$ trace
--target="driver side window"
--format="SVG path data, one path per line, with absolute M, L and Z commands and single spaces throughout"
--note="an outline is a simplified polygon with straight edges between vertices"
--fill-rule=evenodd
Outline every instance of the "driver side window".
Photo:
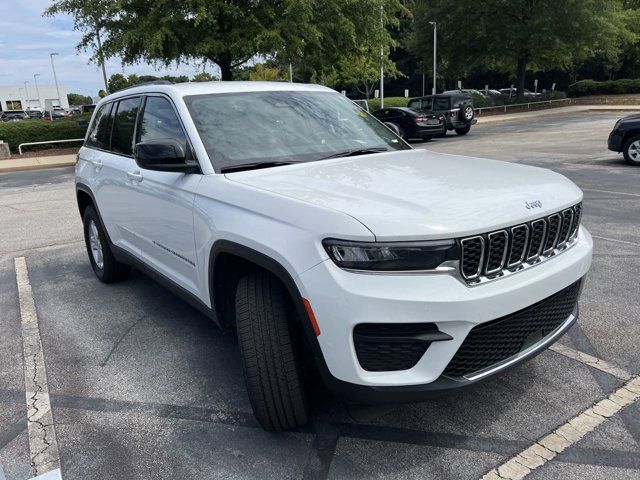
M 187 144 L 187 139 L 179 120 L 172 105 L 169 100 L 163 97 L 149 96 L 146 100 L 141 123 L 137 142 L 143 142 L 152 140 L 167 139 L 171 139 L 177 141 L 182 146 L 185 153 L 189 151 Z

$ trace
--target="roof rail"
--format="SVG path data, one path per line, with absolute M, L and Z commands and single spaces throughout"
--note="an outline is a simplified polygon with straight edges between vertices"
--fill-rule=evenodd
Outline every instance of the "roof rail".
M 169 85 L 173 84 L 173 82 L 166 80 L 156 80 L 152 81 L 140 83 L 122 88 L 115 92 L 120 92 L 129 89 L 141 86 L 156 85 Z

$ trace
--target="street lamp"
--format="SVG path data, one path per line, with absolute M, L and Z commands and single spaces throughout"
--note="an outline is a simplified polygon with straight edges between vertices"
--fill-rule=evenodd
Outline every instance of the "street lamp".
M 59 107 L 62 107 L 62 102 L 58 83 L 54 64 L 53 57 L 53 56 L 58 55 L 60 54 L 56 53 L 50 53 L 50 56 L 53 73 L 58 97 Z
M 39 74 L 35 74 L 33 75 L 38 99 L 38 106 L 42 111 L 42 104 L 38 86 L 37 81 L 37 77 L 41 75 Z
M 383 40 L 384 34 L 384 0 L 381 0 L 380 6 L 381 30 L 381 57 L 380 80 L 380 109 L 384 108 L 384 44 Z
M 437 43 L 437 26 L 436 22 L 429 22 L 433 27 L 433 83 L 432 94 L 435 95 L 436 93 L 436 80 L 437 76 L 436 71 L 436 65 Z
M 27 85 L 29 82 L 27 81 L 25 81 L 23 82 L 26 94 L 26 106 L 27 104 L 26 110 L 30 110 L 30 103 L 28 89 Z

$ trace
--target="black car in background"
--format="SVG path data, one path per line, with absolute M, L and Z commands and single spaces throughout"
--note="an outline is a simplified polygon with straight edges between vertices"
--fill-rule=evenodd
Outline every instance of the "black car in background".
M 5 122 L 8 121 L 16 121 L 25 120 L 30 118 L 26 112 L 22 110 L 8 110 L 0 113 L 0 120 Z
M 435 136 L 441 136 L 446 133 L 445 126 L 445 122 L 443 116 L 439 114 L 431 114 L 423 112 L 406 107 L 393 107 L 377 110 L 371 114 L 385 124 L 391 124 L 397 127 L 400 136 L 405 139 L 420 138 L 426 141 L 430 140 Z
M 475 118 L 475 112 L 471 95 L 468 93 L 460 91 L 450 93 L 424 96 L 412 99 L 408 102 L 408 107 L 425 112 L 443 114 L 446 124 L 446 130 L 453 130 L 459 135 L 466 135 L 470 130 L 470 126 L 478 122 Z
M 617 152 L 622 152 L 625 159 L 629 164 L 640 166 L 640 115 L 631 115 L 618 120 L 608 138 L 608 149 Z

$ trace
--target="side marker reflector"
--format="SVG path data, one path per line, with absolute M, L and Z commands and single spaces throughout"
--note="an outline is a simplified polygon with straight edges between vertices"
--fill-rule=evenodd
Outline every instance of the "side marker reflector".
M 308 300 L 304 298 L 303 299 L 303 303 L 305 307 L 307 314 L 312 325 L 315 336 L 319 336 L 320 334 L 320 330 L 318 325 L 314 314 L 310 304 Z

